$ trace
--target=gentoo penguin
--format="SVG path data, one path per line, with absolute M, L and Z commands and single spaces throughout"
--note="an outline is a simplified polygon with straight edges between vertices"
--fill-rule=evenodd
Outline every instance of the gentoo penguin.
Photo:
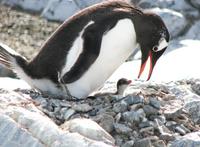
M 113 95 L 118 95 L 123 96 L 124 94 L 125 89 L 127 88 L 132 81 L 125 78 L 122 78 L 118 80 L 116 86 L 117 89 L 116 92 L 99 92 L 95 93 L 92 97 L 91 95 L 90 98 L 102 96 Z
M 129 85 L 129 83 L 130 85 L 132 81 L 125 78 L 122 78 L 118 80 L 117 85 L 117 91 L 113 94 L 118 95 L 123 95 L 125 90 Z
M 150 78 L 155 64 L 158 59 L 163 53 L 168 46 L 169 34 L 167 29 L 163 21 L 158 15 L 148 12 L 144 12 L 125 2 L 121 1 L 108 1 L 92 6 L 81 11 L 67 20 L 56 30 L 44 44 L 36 57 L 30 61 L 28 61 L 23 57 L 10 48 L 0 44 L 0 62 L 17 73 L 18 76 L 23 79 L 34 88 L 40 91 L 56 95 L 66 95 L 78 98 L 85 98 L 93 91 L 102 85 L 111 75 L 131 54 L 136 48 L 140 48 L 142 55 L 141 68 L 139 74 L 140 77 L 145 67 L 147 59 L 150 58 L 151 64 L 148 79 Z

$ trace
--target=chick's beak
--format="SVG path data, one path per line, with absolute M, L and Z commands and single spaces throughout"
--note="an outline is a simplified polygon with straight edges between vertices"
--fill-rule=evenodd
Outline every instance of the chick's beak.
M 132 83 L 132 80 L 129 80 L 127 81 L 129 85 L 130 84 Z
M 146 64 L 148 60 L 149 57 L 150 60 L 150 67 L 148 75 L 147 82 L 149 80 L 152 74 L 153 69 L 155 64 L 155 61 L 153 64 L 152 55 L 152 51 L 149 51 L 148 56 L 146 57 L 142 57 L 142 61 L 139 73 L 138 77 L 139 79 L 142 74 L 145 68 Z

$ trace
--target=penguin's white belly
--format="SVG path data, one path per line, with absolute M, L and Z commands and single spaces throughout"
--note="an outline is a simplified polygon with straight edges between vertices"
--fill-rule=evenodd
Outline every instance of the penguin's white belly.
M 86 97 L 93 91 L 103 84 L 120 65 L 127 59 L 137 46 L 135 29 L 133 24 L 131 20 L 126 18 L 119 21 L 118 22 L 114 27 L 103 36 L 101 46 L 100 53 L 98 57 L 95 61 L 90 67 L 81 77 L 81 78 L 74 82 L 70 84 L 66 84 L 72 96 L 79 97 L 77 98 L 82 98 Z

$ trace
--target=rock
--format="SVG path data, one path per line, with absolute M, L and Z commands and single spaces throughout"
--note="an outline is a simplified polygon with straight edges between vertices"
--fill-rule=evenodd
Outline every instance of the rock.
M 134 147 L 152 147 L 152 145 L 150 139 L 145 138 L 140 140 L 139 140 L 134 143 Z
M 178 124 L 176 123 L 178 122 L 173 121 L 169 121 L 167 122 L 166 123 L 166 127 L 170 127 L 170 128 Z
M 192 101 L 194 102 L 190 102 L 186 104 L 185 104 L 184 108 L 186 109 L 192 119 L 195 123 L 200 123 L 200 101 Z
M 155 108 L 158 109 L 160 109 L 160 101 L 153 97 L 150 97 L 149 100 L 149 104 Z
M 166 147 L 166 145 L 164 141 L 163 140 L 159 140 L 151 144 L 155 147 Z
M 192 6 L 198 9 L 200 9 L 200 1 L 198 0 L 186 0 L 192 4 Z
M 200 34 L 198 30 L 198 29 L 200 26 L 200 21 L 196 21 L 191 27 L 188 31 L 184 36 L 184 38 L 188 39 L 199 40 L 200 38 Z
M 147 116 L 152 115 L 160 114 L 159 113 L 159 111 L 155 108 L 149 105 L 145 105 L 143 108 L 145 113 L 146 113 Z
M 159 137 L 161 137 L 159 138 L 166 141 L 170 141 L 175 139 L 175 137 L 172 133 L 164 124 L 162 125 L 161 125 L 157 123 L 157 126 L 155 126 L 156 130 L 158 130 L 159 134 L 160 133 Z
M 140 129 L 140 134 L 142 134 L 144 136 L 149 136 L 154 135 L 154 127 L 147 127 Z
M 117 123 L 115 123 L 114 126 L 115 131 L 119 134 L 121 134 L 128 135 L 131 131 L 132 133 L 132 129 L 123 124 Z
M 141 122 L 139 125 L 140 128 L 150 127 L 152 125 L 150 121 L 143 121 L 145 122 Z
M 73 109 L 78 112 L 87 112 L 92 110 L 93 109 L 89 104 L 85 103 L 86 104 L 77 104 L 72 107 L 72 109 Z
M 134 143 L 134 142 L 135 141 L 132 140 L 128 141 L 121 146 L 122 147 L 133 147 Z
M 162 18 L 166 25 L 169 31 L 171 38 L 175 38 L 180 35 L 184 30 L 185 32 L 185 29 L 188 24 L 187 19 L 186 20 L 185 16 L 178 12 L 168 9 L 167 9 L 154 8 L 149 10 L 157 14 Z
M 78 11 L 88 6 L 99 2 L 103 0 L 79 0 L 75 1 L 57 0 L 49 0 L 48 4 L 47 5 L 43 11 L 42 14 L 42 16 L 50 20 L 56 20 L 63 21 L 71 16 Z
M 80 10 L 80 9 L 77 5 L 75 1 L 54 0 L 50 0 L 48 3 L 48 4 L 45 8 L 42 13 L 42 16 L 50 20 L 58 20 L 63 21 L 74 14 L 76 12 Z
M 29 147 L 27 146 L 33 147 L 37 146 L 38 147 L 45 147 L 45 145 L 38 139 L 33 136 L 29 132 L 24 129 L 19 127 L 17 123 L 11 118 L 5 115 L 0 115 L 0 129 L 2 133 L 0 133 L 0 146 L 3 147 L 20 146 Z M 25 140 L 27 141 L 24 141 Z
M 89 147 L 87 146 L 94 147 L 114 147 L 114 146 L 106 144 L 102 142 L 96 141 L 89 139 L 85 138 L 79 134 L 77 133 L 66 133 L 61 136 L 61 139 L 51 145 L 51 146 L 56 147 L 81 147 L 79 146 L 84 147 Z
M 5 4 L 12 6 L 19 7 L 23 8 L 23 9 L 35 12 L 41 12 L 42 16 L 50 20 L 63 21 L 78 11 L 93 4 L 101 2 L 103 0 L 79 0 L 75 1 L 67 0 L 36 0 L 38 1 L 32 0 L 2 0 L 2 3 Z
M 38 1 L 32 0 L 3 0 L 3 4 L 4 3 L 8 5 L 15 6 L 15 7 L 17 6 L 22 8 L 26 10 L 38 12 L 42 11 L 47 4 L 48 2 L 48 0 L 36 0 Z
M 113 107 L 114 112 L 116 112 L 117 113 L 126 111 L 128 107 L 127 103 L 123 101 L 117 103 L 115 103 Z
M 176 130 L 179 134 L 184 135 L 186 134 L 185 128 L 184 128 L 180 126 L 176 126 L 175 128 L 175 132 Z
M 139 95 L 129 95 L 125 97 L 123 101 L 129 105 L 137 104 L 140 103 L 144 103 L 144 98 Z
M 196 82 L 192 84 L 191 83 L 191 87 L 194 92 L 199 95 L 200 95 L 200 82 Z M 199 22 L 199 27 L 200 25 L 200 20 Z
M 65 109 L 63 113 L 63 116 L 65 120 L 68 120 L 74 113 L 75 115 L 75 110 L 71 109 Z
M 185 135 L 182 137 L 177 138 L 177 139 L 172 142 L 171 143 L 170 147 L 182 147 L 180 146 L 188 147 L 192 147 L 190 146 L 196 147 L 200 146 L 200 133 L 199 131 L 197 132 L 190 133 L 186 135 Z
M 115 141 L 116 139 L 116 144 L 117 146 L 121 146 L 123 144 L 123 140 L 120 135 L 114 135 Z
M 193 9 L 186 1 L 174 0 L 150 0 L 152 1 L 146 0 L 141 0 L 137 2 L 138 5 L 143 8 L 150 8 L 154 7 L 167 8 L 174 10 L 181 11 L 181 12 L 186 11 L 186 12 L 194 10 Z M 136 0 L 131 0 L 134 1 Z
M 113 128 L 114 120 L 113 116 L 107 114 L 103 114 L 101 117 L 100 122 L 99 120 L 99 125 L 109 133 L 113 131 Z
M 22 146 L 26 147 L 31 146 L 37 146 L 41 147 L 46 146 L 62 146 L 67 145 L 75 147 L 83 146 L 84 147 L 88 147 L 89 144 L 92 147 L 100 147 L 104 146 L 106 147 L 110 147 L 113 145 L 108 145 L 100 141 L 95 141 L 77 133 L 70 133 L 69 131 L 61 130 L 52 120 L 47 117 L 34 105 L 34 101 L 29 97 L 21 93 L 4 91 L 2 90 L 0 93 L 0 113 L 1 111 L 0 120 L 0 130 L 3 130 L 2 135 L 0 131 L 0 134 L 1 146 L 5 147 L 10 146 Z M 102 140 L 106 141 L 114 145 L 114 139 L 100 127 L 96 123 L 96 125 L 87 122 L 85 125 L 89 124 L 89 130 L 91 130 L 92 126 L 98 128 L 98 126 L 100 131 L 95 135 L 99 135 L 97 138 L 101 141 L 101 135 L 104 135 Z M 7 138 L 2 141 L 2 139 L 4 135 Z M 48 100 L 49 104 L 54 104 L 49 101 Z M 82 129 L 86 132 L 87 129 Z M 93 134 L 96 131 L 92 130 Z M 91 133 L 94 137 L 96 136 Z M 78 121 L 83 123 L 80 120 Z M 23 140 L 26 139 L 26 142 Z M 5 131 L 8 130 L 8 132 Z
M 117 124 L 120 120 L 122 116 L 121 112 L 120 114 L 119 112 L 115 117 L 116 122 Z
M 150 119 L 155 121 L 156 123 L 160 125 L 164 125 L 166 123 L 166 119 L 164 115 L 154 115 L 150 116 Z
M 64 130 L 72 132 L 76 132 L 93 140 L 102 141 L 108 143 L 114 144 L 115 141 L 112 136 L 111 136 L 95 122 L 91 120 L 82 118 L 77 118 L 72 120 L 71 120 L 64 123 L 61 127 Z
M 139 109 L 139 110 L 135 112 L 136 111 L 124 112 L 122 115 L 124 120 L 128 122 L 134 123 L 135 124 L 139 124 L 141 122 L 143 122 L 141 121 L 145 118 L 145 114 L 143 110 L 141 109 Z
M 171 100 L 168 105 L 167 103 L 164 107 L 164 113 L 163 113 L 167 119 L 171 119 L 170 118 L 174 119 L 179 116 L 180 116 L 180 115 L 182 112 L 183 106 L 182 101 L 178 100 Z

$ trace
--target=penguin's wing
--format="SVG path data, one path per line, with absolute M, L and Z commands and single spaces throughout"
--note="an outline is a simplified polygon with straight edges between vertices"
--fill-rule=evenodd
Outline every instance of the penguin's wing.
M 68 84 L 66 83 L 71 83 L 79 79 L 90 67 L 95 61 L 99 55 L 101 47 L 102 38 L 105 33 L 114 27 L 116 23 L 116 21 L 108 21 L 108 23 L 104 22 L 106 21 L 101 21 L 101 23 L 95 23 L 87 27 L 84 32 L 82 36 L 83 40 L 84 40 L 83 45 L 83 52 L 82 52 L 77 60 L 70 70 L 70 71 L 65 74 L 64 75 L 61 80 L 62 82 L 63 83 Z

